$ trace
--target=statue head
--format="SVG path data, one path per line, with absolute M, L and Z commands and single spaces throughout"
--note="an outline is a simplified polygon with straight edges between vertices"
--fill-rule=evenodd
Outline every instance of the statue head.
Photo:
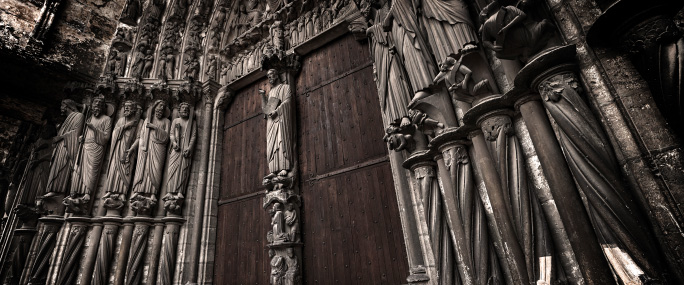
M 93 117 L 99 117 L 102 113 L 105 107 L 105 103 L 104 96 L 101 95 L 94 98 L 93 97 L 93 101 L 90 105 L 91 111 L 93 115 Z
M 275 250 L 271 249 L 270 248 L 268 253 L 270 258 L 273 258 L 275 255 Z
M 287 248 L 287 253 L 288 257 L 293 258 L 294 258 L 294 249 L 292 248 Z
M 134 101 L 128 100 L 124 102 L 123 109 L 123 116 L 127 118 L 130 118 L 131 115 L 133 115 L 135 108 L 135 103 L 133 102 Z
M 273 207 L 274 211 L 282 211 L 282 204 L 277 202 L 278 203 L 274 203 Z
M 162 116 L 163 118 L 165 112 L 166 104 L 163 100 L 157 100 L 155 103 L 154 111 L 155 113 L 155 117 L 158 119 L 162 119 Z
M 186 119 L 189 117 L 190 107 L 189 103 L 185 102 L 184 102 L 179 105 L 179 114 L 181 118 Z
M 277 86 L 280 81 L 279 79 L 277 70 L 273 69 L 269 69 L 267 72 L 267 76 L 269 83 L 272 86 Z
M 73 112 L 77 112 L 78 110 L 78 104 L 74 101 L 70 99 L 64 99 L 62 102 L 60 110 L 61 110 L 62 115 L 67 115 Z

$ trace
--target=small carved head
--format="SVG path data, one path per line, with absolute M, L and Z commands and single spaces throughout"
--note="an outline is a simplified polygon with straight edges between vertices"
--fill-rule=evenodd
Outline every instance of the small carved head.
M 134 114 L 135 107 L 135 103 L 131 100 L 124 101 L 123 112 L 124 117 L 129 118 L 130 118 L 130 116 Z
M 287 253 L 288 257 L 293 258 L 294 258 L 294 249 L 290 247 L 291 248 L 287 248 Z
M 276 202 L 275 204 L 274 202 L 273 208 L 274 212 L 281 211 L 282 211 L 283 207 L 281 203 Z
M 94 98 L 91 105 L 92 115 L 95 117 L 99 117 L 105 107 L 105 101 L 103 96 L 98 96 Z
M 278 84 L 279 83 L 279 79 L 277 70 L 273 69 L 269 69 L 267 73 L 267 76 L 269 83 L 272 86 L 274 86 Z
M 70 99 L 64 99 L 62 102 L 60 110 L 61 110 L 62 115 L 67 115 L 71 113 L 72 112 L 77 112 L 78 110 L 77 103 L 74 101 Z
M 190 105 L 188 104 L 190 103 L 184 102 L 179 105 L 179 114 L 181 118 L 186 119 L 189 117 Z
M 275 255 L 275 250 L 271 249 L 270 248 L 268 253 L 270 258 L 273 258 Z
M 164 115 L 166 104 L 163 100 L 157 100 L 155 103 L 154 112 L 155 110 L 155 116 L 157 119 L 161 119 Z

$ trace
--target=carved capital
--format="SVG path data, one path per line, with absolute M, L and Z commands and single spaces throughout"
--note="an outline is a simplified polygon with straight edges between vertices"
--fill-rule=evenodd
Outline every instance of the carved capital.
M 480 122 L 480 127 L 484 135 L 486 140 L 491 141 L 495 141 L 502 132 L 508 136 L 513 135 L 513 133 L 511 126 L 511 120 L 509 116 L 501 115 L 495 116 L 489 117 Z
M 554 74 L 542 80 L 539 85 L 538 89 L 541 96 L 544 101 L 551 102 L 558 102 L 563 96 L 563 92 L 569 89 L 575 91 L 573 92 L 581 93 L 582 89 L 579 82 L 577 77 L 574 72 L 569 71 L 565 71 L 560 73 Z

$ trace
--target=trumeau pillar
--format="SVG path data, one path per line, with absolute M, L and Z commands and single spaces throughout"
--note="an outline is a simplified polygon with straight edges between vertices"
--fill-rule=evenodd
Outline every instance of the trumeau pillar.
M 262 61 L 262 69 L 267 70 L 267 76 L 271 89 L 267 92 L 259 89 L 259 94 L 262 98 L 262 106 L 264 117 L 267 121 L 267 152 L 269 173 L 263 179 L 263 185 L 267 188 L 263 203 L 263 208 L 268 210 L 271 217 L 271 229 L 268 233 L 267 238 L 271 268 L 269 278 L 271 284 L 302 284 L 301 265 L 302 261 L 301 250 L 302 243 L 300 226 L 301 212 L 301 200 L 298 187 L 298 166 L 296 156 L 296 133 L 294 85 L 296 72 L 300 69 L 299 57 L 295 55 L 285 55 L 276 48 L 276 53 Z

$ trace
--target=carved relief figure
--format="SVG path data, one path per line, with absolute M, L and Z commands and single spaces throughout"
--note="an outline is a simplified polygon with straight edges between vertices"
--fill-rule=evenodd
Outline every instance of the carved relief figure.
M 103 163 L 105 148 L 111 136 L 111 118 L 105 114 L 106 110 L 106 106 L 103 95 L 93 99 L 91 110 L 91 116 L 85 124 L 86 127 L 83 134 L 79 139 L 82 145 L 82 150 L 80 156 L 80 160 L 77 160 L 72 180 L 74 184 L 69 199 L 81 198 L 88 202 L 90 194 L 96 189 L 101 167 Z
M 207 64 L 206 72 L 205 73 L 207 77 L 207 79 L 215 80 L 216 79 L 217 67 L 217 60 L 215 55 L 212 55 L 209 60 Z
M 55 145 L 51 160 L 50 173 L 48 177 L 47 193 L 46 197 L 54 196 L 60 194 L 66 194 L 67 192 L 78 149 L 79 144 L 78 140 L 84 127 L 84 122 L 85 118 L 83 114 L 78 111 L 77 104 L 72 100 L 66 99 L 62 101 L 61 109 L 62 114 L 67 116 L 60 128 L 58 134 L 53 140 Z
M 147 117 L 144 122 L 139 135 L 139 139 L 135 141 L 129 150 L 131 152 L 138 149 L 138 157 L 133 186 L 134 196 L 138 194 L 150 194 L 154 198 L 160 187 L 167 150 L 166 149 L 169 139 L 170 122 L 166 117 L 166 103 L 162 100 L 157 100 L 148 110 Z
M 154 61 L 154 57 L 152 49 L 148 49 L 144 57 L 144 67 L 142 75 L 143 78 L 146 78 L 150 76 L 152 69 Z
M 219 48 L 220 44 L 221 36 L 221 29 L 223 28 L 226 18 L 226 7 L 220 7 L 215 19 L 210 25 L 209 29 L 212 33 L 209 43 L 211 48 Z
M 294 127 L 293 116 L 294 106 L 292 100 L 292 92 L 289 84 L 281 83 L 278 73 L 275 69 L 268 70 L 267 75 L 271 88 L 267 96 L 264 90 L 259 90 L 262 100 L 262 108 L 267 120 L 267 157 L 270 173 L 269 177 L 280 176 L 287 176 L 292 167 L 293 151 L 293 146 L 294 142 L 293 137 Z
M 308 11 L 304 16 L 305 24 L 305 39 L 308 39 L 314 36 L 314 25 L 312 17 L 312 11 Z
M 145 60 L 145 50 L 146 50 L 144 46 L 140 46 L 139 45 L 138 50 L 135 54 L 135 60 L 132 64 L 131 69 L 130 76 L 133 77 L 137 78 L 142 76 L 143 68 L 144 70 Z
M 285 218 L 283 213 L 282 204 L 280 203 L 275 203 L 273 206 L 273 216 L 271 221 L 272 231 L 273 243 L 277 244 L 278 243 L 288 242 L 288 234 L 285 230 Z
M 271 268 L 270 285 L 283 285 L 283 278 L 288 269 L 285 260 L 282 256 L 276 255 L 274 249 L 269 250 L 269 255 L 271 258 L 271 263 L 270 261 Z
M 136 104 L 129 100 L 124 102 L 123 115 L 117 122 L 112 133 L 112 139 L 110 151 L 111 152 L 105 187 L 107 193 L 102 197 L 107 205 L 107 197 L 116 200 L 120 197 L 122 202 L 124 198 L 117 195 L 125 196 L 128 192 L 133 175 L 132 171 L 136 156 L 135 152 L 130 152 L 129 150 L 136 139 L 139 120 L 141 114 L 137 111 Z M 114 193 L 118 197 L 111 197 Z M 124 206 L 120 204 L 117 206 Z
M 181 198 L 185 192 L 185 188 L 189 177 L 191 161 L 196 139 L 197 128 L 191 114 L 191 109 L 188 103 L 182 102 L 179 107 L 179 117 L 173 120 L 171 127 L 170 138 L 171 148 L 169 156 L 167 171 L 167 179 L 168 193 L 174 195 L 180 195 Z
M 299 268 L 297 259 L 294 253 L 294 248 L 287 248 L 286 252 L 287 252 L 286 262 L 287 270 L 284 277 L 284 285 L 291 285 L 300 284 L 299 272 Z
M 276 21 L 270 26 L 269 30 L 271 42 L 272 45 L 275 50 L 283 50 L 285 49 L 284 44 L 284 35 L 281 21 Z
M 285 212 L 285 221 L 288 227 L 288 240 L 292 242 L 300 242 L 299 221 L 297 212 L 293 203 L 288 203 L 287 208 Z

